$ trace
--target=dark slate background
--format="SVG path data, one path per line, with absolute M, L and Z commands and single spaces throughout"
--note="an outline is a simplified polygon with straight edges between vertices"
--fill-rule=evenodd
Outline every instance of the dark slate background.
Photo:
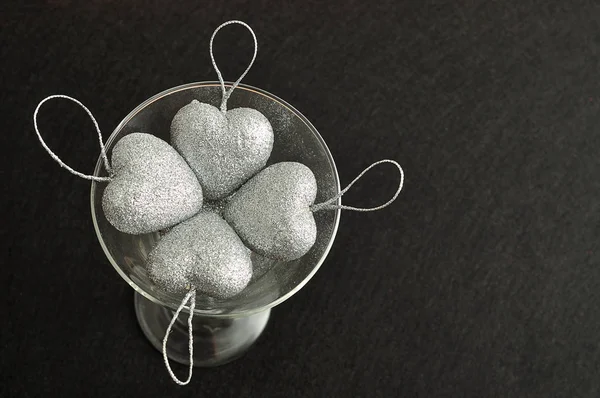
M 272 396 L 277 397 L 596 397 L 600 396 L 600 157 L 600 2 L 593 0 L 299 1 L 98 1 L 54 1 L 0 5 L 0 94 L 3 200 L 2 309 L 0 391 L 1 397 L 180 397 Z M 236 18 L 254 27 L 260 46 L 257 62 L 244 81 L 282 97 L 308 116 L 330 145 L 344 185 L 372 161 L 391 157 L 401 162 L 407 172 L 406 188 L 392 208 L 371 214 L 343 213 L 337 240 L 325 265 L 301 292 L 274 310 L 265 334 L 244 358 L 220 368 L 197 371 L 190 386 L 178 387 L 168 377 L 159 353 L 144 339 L 133 314 L 132 291 L 107 262 L 96 239 L 89 211 L 89 184 L 58 168 L 37 143 L 32 126 L 32 113 L 38 101 L 54 92 L 72 95 L 90 107 L 107 135 L 132 108 L 157 92 L 186 82 L 216 79 L 207 50 L 211 32 L 223 21 Z M 82 111 L 65 101 L 54 101 L 45 107 L 39 119 L 48 142 L 74 168 L 90 173 L 99 154 L 92 127 Z M 244 69 L 252 50 L 249 37 L 242 27 L 230 27 L 218 37 L 216 55 L 225 77 L 232 80 Z M 393 167 L 375 170 L 347 195 L 345 204 L 378 205 L 394 191 Z

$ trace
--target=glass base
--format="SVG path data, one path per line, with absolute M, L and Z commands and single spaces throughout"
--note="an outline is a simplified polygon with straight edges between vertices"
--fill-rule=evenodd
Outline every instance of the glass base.
M 203 367 L 219 366 L 237 359 L 247 351 L 262 333 L 270 316 L 270 308 L 268 310 L 246 317 L 226 319 L 194 315 L 193 320 L 194 355 L 194 366 Z M 162 352 L 162 342 L 167 328 L 173 316 L 174 312 L 147 299 L 136 292 L 134 301 L 136 314 L 141 328 L 145 335 L 156 349 Z M 189 314 L 182 311 L 171 332 L 167 345 L 167 354 L 170 359 L 182 364 L 189 364 L 187 319 Z

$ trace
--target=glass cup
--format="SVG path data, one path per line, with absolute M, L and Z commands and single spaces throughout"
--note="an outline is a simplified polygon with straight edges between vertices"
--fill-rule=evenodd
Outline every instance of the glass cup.
M 219 299 L 197 294 L 194 315 L 194 366 L 214 366 L 226 363 L 239 357 L 253 344 L 263 331 L 269 318 L 271 308 L 283 302 L 301 289 L 316 272 L 324 261 L 334 241 L 340 218 L 340 210 L 314 212 L 318 232 L 316 242 L 310 251 L 298 260 L 285 263 L 271 260 L 252 253 L 253 275 L 251 282 L 240 294 L 228 299 Z M 135 292 L 134 303 L 138 321 L 146 337 L 160 352 L 167 327 L 183 297 L 164 292 L 149 279 L 145 268 L 146 258 L 160 238 L 160 233 L 130 235 L 118 231 L 107 221 L 102 210 L 102 195 L 107 183 L 91 182 L 91 209 L 94 226 L 100 243 L 108 259 L 124 280 L 132 286 Z M 283 161 L 301 162 L 312 170 L 316 178 L 318 190 L 316 204 L 339 194 L 339 179 L 333 158 L 323 139 L 311 123 L 299 112 L 284 101 L 265 91 L 241 83 L 233 92 L 228 101 L 228 109 L 247 107 L 257 109 L 269 119 L 274 131 L 274 146 L 267 165 Z M 128 134 L 136 132 L 150 133 L 170 143 L 170 123 L 178 110 L 195 99 L 219 107 L 221 100 L 221 88 L 219 82 L 201 82 L 183 85 L 166 90 L 145 101 L 125 117 L 107 140 L 106 147 L 109 158 L 117 141 Z M 183 364 L 189 364 L 187 320 L 187 307 L 180 315 L 173 328 L 167 346 L 167 355 L 173 360 Z M 108 176 L 100 157 L 94 172 L 94 176 Z

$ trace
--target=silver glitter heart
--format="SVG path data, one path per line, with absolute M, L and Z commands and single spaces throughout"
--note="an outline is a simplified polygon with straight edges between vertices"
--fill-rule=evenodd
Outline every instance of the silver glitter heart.
M 153 232 L 170 227 L 193 216 L 201 209 L 203 201 L 202 189 L 193 172 L 182 157 L 169 144 L 154 136 L 143 133 L 134 133 L 126 136 L 117 142 L 112 153 L 112 164 L 114 176 L 105 189 L 102 200 L 103 211 L 108 221 L 119 231 L 135 235 Z
M 252 273 L 251 251 L 246 248 L 233 229 L 220 217 L 212 212 L 203 211 L 192 218 L 176 226 L 163 237 L 149 255 L 147 265 L 147 270 L 150 277 L 155 283 L 168 292 L 183 293 L 193 286 L 197 291 L 213 297 L 226 298 L 236 295 L 243 290 L 251 279 Z
M 263 256 L 282 261 L 291 261 L 304 255 L 314 244 L 316 237 L 316 224 L 310 206 L 315 200 L 317 189 L 316 180 L 311 170 L 302 164 L 294 162 L 282 162 L 270 166 L 259 173 L 242 186 L 225 207 L 224 217 L 236 231 L 244 243 L 250 248 Z
M 273 146 L 273 130 L 267 118 L 259 112 L 250 108 L 237 108 L 222 112 L 214 106 L 194 100 L 176 113 L 171 125 L 171 138 L 172 144 L 186 160 L 195 173 L 203 188 L 205 198 L 212 200 L 223 198 L 231 193 L 265 166 Z

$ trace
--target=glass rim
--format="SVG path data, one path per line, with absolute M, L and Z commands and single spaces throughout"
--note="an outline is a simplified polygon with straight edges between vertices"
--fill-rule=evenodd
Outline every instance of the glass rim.
M 217 314 L 196 308 L 194 314 L 202 316 L 209 316 L 215 318 L 231 318 L 243 316 L 247 316 L 267 310 L 285 301 L 302 289 L 316 273 L 327 257 L 331 249 L 338 230 L 341 213 L 341 209 L 335 210 L 334 223 L 331 236 L 322 255 L 308 275 L 288 292 L 269 303 L 250 309 L 237 312 L 235 310 L 227 313 Z M 91 212 L 94 228 L 100 244 L 109 261 L 123 279 L 138 293 L 147 299 L 164 307 L 175 310 L 176 306 L 165 302 L 151 294 L 135 283 L 123 270 L 114 259 L 106 246 L 98 225 L 94 203 L 97 182 L 92 180 L 90 195 Z M 324 148 L 328 160 L 332 166 L 337 192 L 341 191 L 340 181 L 336 165 L 330 150 L 320 133 L 306 117 L 289 103 L 266 91 L 250 85 L 241 83 L 235 88 L 254 92 L 276 102 L 287 108 L 305 123 Z M 150 104 L 176 92 L 187 90 L 192 88 L 222 86 L 219 81 L 204 81 L 184 84 L 163 91 L 147 99 L 131 111 L 115 128 L 105 143 L 105 147 L 111 147 L 117 135 L 129 121 Z M 98 177 L 100 171 L 104 166 L 102 158 L 99 155 L 93 175 Z M 225 82 L 225 87 L 231 87 L 233 82 Z M 341 198 L 337 198 L 336 204 L 341 205 Z M 184 311 L 189 312 L 187 306 Z

